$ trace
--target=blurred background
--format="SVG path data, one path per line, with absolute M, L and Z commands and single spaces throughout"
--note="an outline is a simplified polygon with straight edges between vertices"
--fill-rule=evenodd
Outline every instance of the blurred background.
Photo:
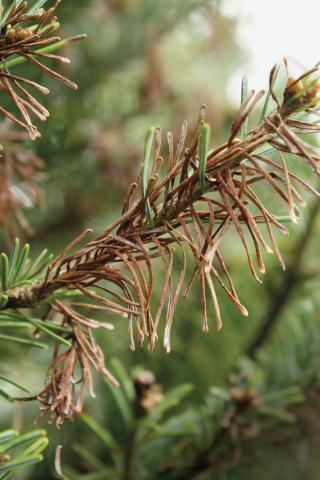
M 318 60 L 317 23 L 320 14 L 318 1 L 305 0 L 297 9 L 291 2 L 230 0 L 64 0 L 59 9 L 64 36 L 87 32 L 88 40 L 67 47 L 63 53 L 73 61 L 62 73 L 78 83 L 80 91 L 72 92 L 48 77 L 43 82 L 52 92 L 46 104 L 52 115 L 41 130 L 43 138 L 27 146 L 44 160 L 49 179 L 43 184 L 45 200 L 41 208 L 28 208 L 25 212 L 35 232 L 30 240 L 34 253 L 45 247 L 56 253 L 86 227 L 92 227 L 97 234 L 117 216 L 128 185 L 137 174 L 141 164 L 145 132 L 149 125 L 156 124 L 177 134 L 183 120 L 187 119 L 192 133 L 201 103 L 207 105 L 215 145 L 225 140 L 240 99 L 240 85 L 242 74 L 248 74 L 250 88 L 266 88 L 271 66 L 287 54 L 293 74 L 311 66 Z M 213 311 L 209 335 L 202 334 L 199 291 L 194 287 L 187 302 L 180 302 L 174 321 L 173 351 L 167 356 L 160 344 L 152 354 L 144 350 L 130 351 L 125 322 L 120 318 L 113 333 L 97 333 L 107 359 L 117 356 L 128 375 L 139 367 L 152 371 L 164 394 L 181 383 L 193 384 L 193 389 L 173 411 L 171 415 L 181 415 L 206 404 L 212 386 L 224 388 L 230 383 L 230 373 L 239 368 L 258 370 L 266 389 L 296 386 L 306 390 L 317 385 L 320 365 L 319 260 L 320 205 L 306 196 L 308 203 L 299 225 L 289 225 L 290 237 L 277 237 L 288 267 L 284 274 L 271 255 L 266 259 L 267 271 L 263 284 L 259 285 L 250 277 L 241 245 L 230 236 L 225 240 L 224 251 L 242 302 L 249 310 L 249 318 L 241 318 L 223 292 L 219 292 L 225 326 L 220 333 L 215 333 Z M 204 479 L 318 479 L 320 475 L 319 447 L 320 418 L 307 401 L 299 410 L 299 419 L 292 425 L 278 428 L 276 436 L 263 435 L 250 452 L 241 454 L 234 466 L 230 460 L 221 469 L 209 468 L 198 477 Z M 93 476 L 98 467 L 92 459 L 84 458 L 76 444 L 84 445 L 105 467 L 112 463 L 108 449 L 83 420 L 78 419 L 73 423 L 64 425 L 59 432 L 49 426 L 51 442 L 44 463 L 16 478 L 41 479 L 55 478 L 53 460 L 55 446 L 63 442 L 63 463 L 69 465 L 70 478 L 119 478 L 105 474 Z M 7 346 L 1 353 L 2 367 L 15 378 L 28 383 L 35 393 L 41 389 L 50 355 Z M 95 378 L 97 399 L 87 399 L 86 412 L 122 443 L 121 419 L 113 394 L 100 378 Z M 12 423 L 21 430 L 32 428 L 38 405 L 13 406 L 1 400 L 1 428 L 8 428 Z M 141 472 L 134 479 L 177 478 L 145 469 L 141 459 Z M 178 451 L 180 456 L 199 447 L 188 445 L 189 436 L 182 431 L 174 441 L 187 444 Z M 28 68 L 28 77 L 41 81 L 41 73 L 21 64 L 16 70 L 19 74 Z M 270 210 L 280 215 L 286 213 L 275 198 L 267 198 Z M 312 175 L 302 161 L 293 169 L 307 180 Z M 255 357 L 254 366 L 244 357 Z M 2 248 L 6 250 L 6 238 L 1 238 Z

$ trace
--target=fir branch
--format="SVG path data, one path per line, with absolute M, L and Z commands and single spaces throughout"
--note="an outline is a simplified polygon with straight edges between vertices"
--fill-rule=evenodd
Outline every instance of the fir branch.
M 160 155 L 161 139 L 159 127 L 150 129 L 146 139 L 145 159 L 139 177 L 129 188 L 121 217 L 82 247 L 75 249 L 92 230 L 86 230 L 49 264 L 45 278 L 30 285 L 9 289 L 6 308 L 24 308 L 47 302 L 53 315 L 59 315 L 62 325 L 68 325 L 72 330 L 72 347 L 61 353 L 57 344 L 51 369 L 51 380 L 38 397 L 42 404 L 43 411 L 60 423 L 82 409 L 83 389 L 78 394 L 71 388 L 74 368 L 78 362 L 83 370 L 83 380 L 93 395 L 90 364 L 116 385 L 116 380 L 105 367 L 103 355 L 91 333 L 95 328 L 112 326 L 91 318 L 91 312 L 99 310 L 127 317 L 131 349 L 135 348 L 136 340 L 141 347 L 146 339 L 150 350 L 154 349 L 158 336 L 158 325 L 166 302 L 168 303 L 165 322 L 164 348 L 169 352 L 171 348 L 170 336 L 174 313 L 179 297 L 187 297 L 195 278 L 199 277 L 202 303 L 202 329 L 207 332 L 209 328 L 207 316 L 207 295 L 212 297 L 218 330 L 222 327 L 222 318 L 215 284 L 219 284 L 242 315 L 249 314 L 238 297 L 220 247 L 226 233 L 233 227 L 242 242 L 252 275 L 260 282 L 259 274 L 265 272 L 262 250 L 275 255 L 284 269 L 284 264 L 273 234 L 273 227 L 285 235 L 289 232 L 267 208 L 256 189 L 256 185 L 262 184 L 277 195 L 287 206 L 292 220 L 296 221 L 299 216 L 298 204 L 305 205 L 297 186 L 320 197 L 312 187 L 288 168 L 284 154 L 302 158 L 318 176 L 320 172 L 319 149 L 302 139 L 301 133 L 320 132 L 320 127 L 309 118 L 317 111 L 318 93 L 314 68 L 296 80 L 289 78 L 281 103 L 273 91 L 274 68 L 270 76 L 270 94 L 276 102 L 276 108 L 267 114 L 259 127 L 248 131 L 242 140 L 237 138 L 251 113 L 265 93 L 251 90 L 243 101 L 231 127 L 230 135 L 227 142 L 208 152 L 209 127 L 204 123 L 205 107 L 201 108 L 197 130 L 189 147 L 185 149 L 186 125 L 184 123 L 174 152 L 171 133 L 168 135 L 170 156 L 166 173 L 162 174 L 163 160 Z M 153 258 L 162 259 L 166 270 L 159 306 L 155 315 L 150 308 L 154 282 Z M 63 299 L 52 299 L 52 294 L 58 291 L 78 290 L 88 299 L 86 303 Z M 181 275 L 175 287 L 171 276 L 175 245 L 182 253 Z M 190 248 L 194 261 L 194 271 L 187 285 L 183 289 L 186 270 L 186 247 Z M 269 159 L 264 151 L 270 147 L 279 156 L 278 161 Z M 246 232 L 247 231 L 254 247 L 255 261 L 252 255 Z M 262 234 L 261 223 L 267 227 L 267 238 Z M 297 119 L 297 113 L 306 117 Z
M 32 141 L 41 136 L 37 126 L 32 123 L 31 114 L 35 115 L 40 121 L 45 121 L 50 114 L 46 109 L 25 87 L 29 86 L 43 94 L 49 94 L 49 89 L 29 79 L 12 74 L 9 69 L 23 62 L 27 61 L 72 89 L 77 89 L 77 85 L 53 69 L 42 63 L 43 59 L 53 60 L 64 63 L 70 63 L 69 59 L 63 56 L 50 53 L 55 50 L 71 42 L 85 37 L 80 35 L 64 40 L 55 34 L 59 27 L 55 13 L 62 0 L 56 0 L 53 5 L 47 9 L 43 8 L 45 2 L 39 2 L 31 6 L 29 1 L 13 2 L 1 17 L 0 34 L 0 57 L 1 61 L 0 72 L 0 87 L 13 101 L 18 111 L 19 117 L 0 105 L 0 112 L 19 126 L 27 130 Z M 33 8 L 38 4 L 39 8 Z

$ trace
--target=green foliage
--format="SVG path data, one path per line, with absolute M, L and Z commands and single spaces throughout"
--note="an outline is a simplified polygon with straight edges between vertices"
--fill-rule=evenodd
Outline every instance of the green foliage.
M 271 96 L 271 88 L 272 90 L 275 86 L 275 83 L 277 79 L 280 69 L 280 64 L 277 64 L 274 68 L 274 74 L 272 78 L 271 84 L 268 90 L 263 106 L 261 112 L 259 123 L 261 124 L 268 110 L 270 100 Z
M 32 465 L 40 462 L 44 459 L 42 453 L 48 445 L 49 441 L 45 430 L 34 430 L 21 435 L 15 430 L 7 430 L 0 433 L 0 479 L 3 480 L 11 478 L 14 473 L 22 467 Z
M 28 243 L 22 249 L 18 238 L 14 242 L 13 249 L 10 258 L 3 252 L 0 257 L 1 301 L 1 308 L 4 309 L 7 304 L 8 298 L 7 294 L 9 289 L 18 288 L 27 285 L 31 285 L 35 280 L 40 282 L 53 257 L 46 248 L 33 260 L 30 256 L 30 248 Z M 59 342 L 68 347 L 72 344 L 58 333 L 68 333 L 69 329 L 54 322 L 46 322 L 40 318 L 35 317 L 33 314 L 25 314 L 18 310 L 14 309 L 7 309 L 0 313 L 0 340 L 42 349 L 47 349 L 47 345 L 24 336 L 11 335 L 11 330 L 24 330 L 28 333 L 37 332 L 41 332 L 53 340 Z M 69 292 L 60 293 L 58 291 L 55 298 L 65 297 Z
M 243 76 L 242 80 L 241 91 L 241 105 L 247 99 L 248 95 L 248 80 L 247 76 Z M 243 139 L 244 139 L 247 134 L 248 130 L 248 117 L 243 124 L 240 130 L 240 138 Z
M 38 318 L 24 314 L 16 310 L 7 310 L 3 313 L 0 312 L 0 331 L 24 330 L 27 334 L 33 331 L 41 331 L 50 338 L 70 348 L 71 343 L 58 333 L 67 334 L 71 331 L 66 327 L 64 327 L 53 321 L 49 322 L 46 322 L 40 318 Z M 0 339 L 5 340 L 8 342 L 12 342 L 23 345 L 42 349 L 46 349 L 48 348 L 46 344 L 41 342 L 35 341 L 25 336 L 17 336 L 9 334 L 4 334 L 0 333 Z
M 205 123 L 201 126 L 200 138 L 200 142 L 199 165 L 199 181 L 201 190 L 204 192 L 206 184 L 206 164 L 209 147 L 210 138 L 211 134 L 211 128 L 209 124 Z
M 314 385 L 315 377 L 310 375 L 307 382 L 301 379 L 306 360 L 300 364 L 301 371 L 294 378 L 288 375 L 286 369 L 290 365 L 291 355 L 285 356 L 288 351 L 288 330 L 299 340 L 299 344 L 290 343 L 290 349 L 295 349 L 295 353 L 306 352 L 309 340 L 308 335 L 301 328 L 296 336 L 296 325 L 287 325 L 276 345 L 268 346 L 268 353 L 261 355 L 261 360 L 254 362 L 244 357 L 230 377 L 230 383 L 227 388 L 211 387 L 204 403 L 192 406 L 186 401 L 192 389 L 191 385 L 181 385 L 164 394 L 163 400 L 141 416 L 137 415 L 137 393 L 133 397 L 134 387 L 132 381 L 119 360 L 111 361 L 121 380 L 121 389 L 110 389 L 121 426 L 121 438 L 118 431 L 113 431 L 97 422 L 88 414 L 81 415 L 82 420 L 100 444 L 100 456 L 90 450 L 90 438 L 83 444 L 76 443 L 73 448 L 80 458 L 79 466 L 83 465 L 85 472 L 81 474 L 72 467 L 64 467 L 70 479 L 102 479 L 107 474 L 116 479 L 178 479 L 195 477 L 184 476 L 200 457 L 204 463 L 208 461 L 205 470 L 210 469 L 210 458 L 217 459 L 212 463 L 215 473 L 210 479 L 219 478 L 219 464 L 223 468 L 223 458 L 229 454 L 236 448 L 245 448 L 248 441 L 244 429 L 254 425 L 260 425 L 253 437 L 256 443 L 262 433 L 276 428 L 282 424 L 289 425 L 298 421 L 293 407 L 304 403 L 305 397 L 302 391 Z M 314 360 L 312 369 L 317 378 L 320 364 L 320 355 L 315 358 L 313 349 L 307 357 Z M 280 383 L 273 378 L 275 374 L 282 379 Z M 238 436 L 234 439 L 232 432 L 239 430 Z M 277 357 L 282 351 L 282 363 Z M 300 388 L 298 379 L 302 380 Z
M 22 249 L 18 237 L 14 242 L 10 258 L 5 253 L 1 253 L 0 262 L 1 296 L 5 295 L 9 289 L 12 289 L 33 283 L 34 280 L 40 280 L 52 260 L 53 255 L 48 253 L 48 249 L 44 249 L 33 261 L 30 257 L 30 245 L 26 243 Z
M 150 166 L 152 162 L 153 149 L 153 145 L 155 138 L 156 127 L 151 126 L 148 130 L 146 134 L 145 146 L 144 155 L 144 159 L 142 167 L 142 197 L 145 201 L 146 205 L 145 206 L 145 211 L 149 226 L 152 227 L 153 225 L 153 218 L 150 201 L 147 197 L 149 180 L 149 172 Z

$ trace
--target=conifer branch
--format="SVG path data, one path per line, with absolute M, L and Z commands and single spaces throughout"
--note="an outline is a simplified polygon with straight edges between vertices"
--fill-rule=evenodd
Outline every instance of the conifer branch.
M 0 88 L 7 96 L 11 98 L 16 107 L 18 116 L 0 105 L 0 113 L 19 126 L 27 130 L 32 141 L 41 136 L 37 126 L 32 123 L 31 115 L 35 115 L 40 121 L 45 121 L 50 115 L 48 111 L 25 87 L 30 87 L 42 94 L 46 95 L 50 93 L 46 87 L 26 78 L 11 73 L 11 68 L 25 61 L 30 63 L 70 88 L 77 89 L 77 85 L 54 69 L 44 64 L 43 60 L 53 60 L 63 63 L 70 63 L 69 58 L 51 53 L 56 49 L 60 48 L 70 42 L 84 38 L 84 35 L 79 35 L 63 41 L 56 33 L 60 26 L 55 15 L 57 8 L 62 0 L 56 0 L 50 8 L 43 8 L 46 2 L 14 1 L 5 11 L 1 2 L 0 9 Z
M 58 317 L 63 325 L 73 330 L 66 338 L 73 346 L 60 354 L 61 342 L 57 343 L 51 368 L 51 379 L 37 398 L 42 402 L 42 410 L 59 424 L 81 410 L 85 382 L 93 395 L 90 364 L 117 386 L 117 381 L 105 367 L 103 353 L 92 336 L 92 330 L 100 327 L 111 328 L 110 324 L 91 318 L 91 312 L 102 311 L 127 318 L 130 348 L 134 349 L 137 341 L 141 347 L 147 338 L 148 349 L 153 350 L 157 342 L 160 320 L 166 306 L 164 330 L 164 347 L 168 353 L 171 349 L 171 330 L 175 309 L 180 296 L 187 297 L 195 278 L 199 278 L 202 303 L 202 330 L 208 332 L 207 296 L 211 296 L 218 330 L 223 326 L 216 284 L 220 285 L 242 315 L 248 314 L 237 293 L 221 249 L 224 236 L 233 228 L 243 245 L 252 275 L 260 282 L 259 274 L 265 272 L 262 251 L 275 254 L 281 266 L 285 267 L 274 237 L 273 228 L 287 235 L 289 231 L 266 206 L 255 186 L 262 184 L 287 204 L 291 220 L 296 223 L 300 213 L 297 205 L 305 206 L 298 187 L 319 196 L 314 188 L 291 171 L 287 164 L 297 157 L 305 160 L 316 174 L 320 173 L 319 149 L 303 139 L 301 134 L 319 132 L 317 106 L 319 102 L 316 69 L 312 69 L 297 79 L 289 78 L 281 102 L 274 93 L 275 66 L 270 73 L 270 94 L 278 106 L 265 116 L 261 124 L 247 132 L 246 121 L 265 93 L 251 90 L 243 100 L 233 123 L 228 141 L 213 150 L 208 150 L 210 128 L 205 122 L 205 106 L 201 107 L 197 129 L 189 147 L 185 148 L 186 122 L 182 127 L 175 148 L 171 132 L 167 135 L 169 155 L 166 173 L 162 173 L 164 160 L 161 156 L 161 131 L 158 126 L 148 129 L 142 169 L 136 181 L 130 185 L 120 218 L 92 240 L 77 248 L 92 231 L 88 229 L 72 242 L 48 267 L 44 278 L 26 286 L 21 285 L 5 292 L 8 298 L 4 308 L 30 308 L 42 303 L 49 304 L 48 319 Z M 153 262 L 155 258 L 162 260 L 165 270 L 159 305 L 155 313 L 150 310 L 154 283 Z M 174 287 L 172 269 L 176 246 L 182 253 L 182 264 L 180 278 Z M 78 363 L 82 367 L 83 377 L 79 395 L 71 388 L 74 369 Z M 194 262 L 194 272 L 185 286 L 187 262 L 186 247 L 190 248 Z M 63 292 L 77 291 L 86 298 L 85 302 L 63 298 Z M 246 233 L 247 231 L 254 247 L 255 260 Z M 278 155 L 278 161 L 268 157 L 270 151 Z M 263 234 L 260 224 L 267 226 L 267 239 Z M 241 132 L 242 140 L 236 137 Z

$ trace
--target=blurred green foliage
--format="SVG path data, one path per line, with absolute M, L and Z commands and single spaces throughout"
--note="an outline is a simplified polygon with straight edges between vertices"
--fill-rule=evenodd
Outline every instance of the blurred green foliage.
M 4 480 L 13 476 L 19 468 L 36 464 L 42 461 L 43 457 L 42 453 L 48 445 L 48 440 L 45 430 L 34 430 L 25 434 L 21 435 L 16 430 L 10 429 L 0 433 L 0 476 L 1 480 Z

